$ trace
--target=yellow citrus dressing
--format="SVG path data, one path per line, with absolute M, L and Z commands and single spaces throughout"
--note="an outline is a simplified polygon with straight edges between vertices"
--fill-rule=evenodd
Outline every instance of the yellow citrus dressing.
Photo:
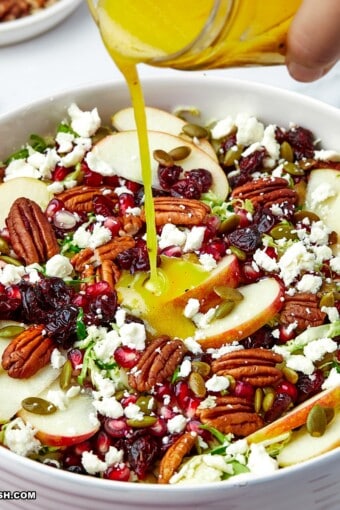
M 290 21 L 302 0 L 221 0 L 229 10 L 228 22 L 217 18 L 217 24 L 222 21 L 223 29 L 213 43 L 199 47 L 199 51 L 185 52 L 172 60 L 168 57 L 195 42 L 204 28 L 215 4 L 214 0 L 173 0 L 164 2 L 152 0 L 88 0 L 91 12 L 98 26 L 104 43 L 110 55 L 124 76 L 130 92 L 138 134 L 140 157 L 145 194 L 145 209 L 148 251 L 150 264 L 150 273 L 133 276 L 125 274 L 118 283 L 120 302 L 135 312 L 139 312 L 156 334 L 166 334 L 186 337 L 193 333 L 193 324 L 171 306 L 171 299 L 187 290 L 181 286 L 184 281 L 187 289 L 199 284 L 208 275 L 192 264 L 186 265 L 176 259 L 171 263 L 162 261 L 162 268 L 157 270 L 157 239 L 152 191 L 152 174 L 143 94 L 137 71 L 137 64 L 142 62 L 187 69 L 235 66 L 249 63 L 254 64 L 279 63 L 283 58 L 280 53 Z M 176 332 L 173 331 L 174 313 L 176 317 Z

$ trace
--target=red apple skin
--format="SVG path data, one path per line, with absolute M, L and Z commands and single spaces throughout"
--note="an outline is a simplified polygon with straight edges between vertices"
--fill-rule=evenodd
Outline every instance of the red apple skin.
M 217 286 L 227 286 L 233 288 L 238 287 L 241 279 L 241 271 L 238 259 L 234 255 L 230 255 L 223 261 L 223 265 L 219 271 L 218 265 L 211 275 L 199 285 L 178 296 L 173 300 L 173 304 L 177 307 L 184 309 L 189 299 L 196 299 L 200 301 L 200 312 L 205 313 L 211 308 L 216 306 L 221 302 L 221 298 L 212 290 Z
M 61 436 L 53 435 L 40 431 L 36 432 L 36 436 L 40 441 L 43 445 L 53 447 L 66 447 L 74 445 L 82 442 L 94 436 L 99 429 L 99 423 L 98 426 L 92 430 L 87 433 L 81 435 L 75 436 Z
M 291 412 L 253 433 L 246 438 L 249 443 L 258 443 L 273 438 L 290 431 L 305 424 L 310 410 L 317 404 L 323 407 L 327 407 L 334 408 L 340 405 L 340 387 L 334 387 L 316 395 L 294 408 Z
M 277 294 L 269 306 L 258 314 L 250 318 L 246 321 L 234 327 L 206 337 L 198 340 L 198 341 L 204 349 L 211 348 L 218 348 L 227 343 L 241 340 L 252 334 L 267 323 L 279 312 L 283 305 L 284 288 L 278 282 L 278 290 Z M 209 333 L 207 327 L 207 336 Z M 258 299 L 261 299 L 260 294 Z

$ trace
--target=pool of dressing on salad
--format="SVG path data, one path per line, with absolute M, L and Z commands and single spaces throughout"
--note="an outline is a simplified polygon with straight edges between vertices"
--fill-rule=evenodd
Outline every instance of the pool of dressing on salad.
M 137 128 L 142 174 L 145 192 L 145 207 L 147 244 L 150 266 L 150 273 L 145 285 L 139 287 L 139 291 L 150 309 L 159 309 L 154 298 L 164 293 L 171 297 L 163 275 L 157 268 L 157 238 L 152 190 L 152 175 L 143 92 L 137 70 L 137 64 L 143 62 L 157 62 L 157 58 L 174 54 L 194 41 L 204 28 L 214 5 L 214 0 L 173 0 L 165 4 L 149 0 L 125 0 L 121 2 L 109 0 L 88 0 L 91 12 L 98 26 L 104 43 L 111 57 L 124 76 L 129 89 Z M 209 63 L 200 60 L 200 54 L 205 55 L 205 50 L 195 56 L 196 62 L 184 64 L 184 68 L 223 67 L 247 63 L 277 63 L 284 58 L 280 52 L 290 21 L 301 0 L 287 0 L 245 2 L 234 0 L 231 23 L 227 23 L 228 38 L 222 30 L 221 44 L 211 46 L 209 50 L 214 49 L 210 57 L 214 60 Z M 189 272 L 186 266 L 185 273 L 187 288 L 197 285 L 205 278 L 196 271 Z M 167 60 L 167 65 L 179 67 L 177 59 L 173 62 Z M 132 287 L 134 282 L 128 281 L 127 286 Z M 177 274 L 177 281 L 185 274 Z M 173 289 L 173 295 L 178 294 L 178 289 Z

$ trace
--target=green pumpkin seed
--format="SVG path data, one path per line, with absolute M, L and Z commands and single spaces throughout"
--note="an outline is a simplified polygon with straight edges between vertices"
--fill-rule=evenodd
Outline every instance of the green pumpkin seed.
M 232 166 L 236 163 L 234 162 L 239 160 L 243 151 L 243 147 L 238 145 L 237 146 L 231 147 L 226 153 L 223 157 L 222 161 L 220 162 L 222 163 L 226 166 Z
M 21 333 L 21 332 L 25 330 L 26 329 L 22 326 L 12 325 L 8 325 L 0 329 L 0 337 L 5 338 L 13 338 Z
M 210 372 L 211 368 L 209 364 L 205 362 L 199 361 L 193 361 L 191 365 L 192 367 L 192 371 L 198 373 L 204 377 L 208 376 Z
M 236 229 L 240 222 L 240 216 L 235 214 L 233 214 L 229 216 L 229 217 L 222 221 L 219 227 L 219 233 L 228 233 Z
M 326 416 L 327 425 L 332 421 L 335 415 L 335 411 L 334 408 L 330 407 L 324 407 L 324 409 Z
M 8 255 L 10 252 L 9 246 L 7 242 L 4 238 L 0 237 L 0 253 L 5 254 L 3 255 Z
M 216 294 L 224 300 L 228 301 L 232 301 L 236 303 L 242 301 L 244 298 L 243 294 L 238 290 L 230 287 L 224 286 L 215 286 L 213 289 Z
M 300 180 L 299 182 L 294 185 L 294 189 L 297 194 L 298 198 L 297 206 L 303 206 L 304 202 L 305 204 L 306 196 L 307 185 L 306 182 L 304 180 Z
M 82 182 L 84 178 L 84 172 L 82 171 L 80 165 L 76 170 L 72 172 L 65 177 L 65 181 L 75 181 L 79 184 L 82 183 Z
M 302 220 L 307 219 L 311 222 L 319 221 L 320 219 L 318 215 L 311 211 L 305 210 L 299 210 L 294 213 L 294 219 L 296 222 L 299 221 L 304 221 Z
M 67 360 L 64 364 L 61 371 L 59 378 L 59 385 L 62 390 L 65 390 L 69 388 L 71 384 L 71 380 L 73 369 L 72 364 L 70 360 Z
M 333 292 L 328 292 L 321 297 L 319 305 L 319 307 L 321 310 L 323 306 L 328 307 L 333 307 L 335 303 L 335 297 Z
M 206 391 L 205 382 L 201 374 L 197 372 L 191 372 L 189 376 L 189 382 L 188 380 L 189 387 L 197 397 L 204 398 L 206 394 Z
M 256 388 L 254 399 L 254 409 L 256 413 L 258 413 L 262 410 L 263 396 L 263 392 L 261 388 Z
M 154 398 L 150 395 L 142 395 L 137 399 L 136 403 L 144 414 L 149 415 L 153 411 L 154 411 L 156 407 L 156 403 Z
M 299 160 L 298 164 L 301 169 L 306 170 L 311 170 L 315 164 L 315 160 L 311 159 L 304 159 L 306 158 Z
M 326 429 L 327 425 L 327 418 L 326 413 L 324 408 L 317 404 L 315 404 L 310 411 L 307 417 L 306 426 L 307 430 L 312 437 L 321 437 L 324 433 Z
M 297 176 L 301 176 L 305 173 L 303 169 L 293 163 L 289 162 L 287 162 L 283 164 L 283 167 L 284 171 L 290 175 Z
M 164 166 L 172 166 L 173 164 L 173 158 L 165 151 L 161 149 L 157 149 L 153 151 L 153 157 L 155 161 Z
M 22 264 L 19 260 L 9 256 L 5 255 L 0 255 L 0 259 L 8 264 L 10 264 L 16 266 L 21 266 Z
M 28 397 L 22 401 L 22 407 L 29 412 L 36 414 L 43 415 L 49 415 L 54 413 L 57 411 L 57 407 L 53 403 L 46 400 L 42 398 L 36 397 Z
M 270 232 L 271 237 L 276 240 L 282 239 L 295 240 L 297 239 L 297 234 L 294 227 L 292 225 L 286 224 L 278 224 L 271 229 Z
M 136 428 L 140 428 L 149 427 L 153 425 L 157 422 L 157 417 L 155 416 L 151 416 L 145 415 L 141 420 L 133 419 L 127 419 L 126 422 L 130 427 Z
M 185 124 L 182 129 L 184 133 L 192 138 L 208 138 L 209 134 L 208 130 L 205 128 L 196 124 Z
M 288 162 L 293 162 L 294 160 L 294 152 L 291 145 L 286 141 L 285 141 L 281 144 L 280 149 L 280 157 Z
M 235 302 L 231 301 L 223 301 L 217 308 L 215 312 L 214 318 L 215 320 L 219 320 L 225 317 L 233 310 L 235 306 Z
M 241 261 L 245 261 L 247 258 L 247 257 L 246 253 L 242 250 L 235 246 L 230 246 L 230 248 L 229 248 L 232 254 L 234 254 L 237 258 L 237 259 Z
M 262 403 L 262 408 L 264 412 L 266 412 L 270 410 L 274 402 L 275 397 L 275 393 L 270 391 L 264 395 Z
M 282 368 L 282 372 L 284 376 L 287 381 L 293 384 L 296 384 L 298 380 L 298 373 L 294 370 L 286 366 Z
M 175 148 L 170 151 L 169 151 L 168 155 L 172 158 L 173 161 L 180 161 L 186 159 L 191 153 L 191 148 L 183 145 Z

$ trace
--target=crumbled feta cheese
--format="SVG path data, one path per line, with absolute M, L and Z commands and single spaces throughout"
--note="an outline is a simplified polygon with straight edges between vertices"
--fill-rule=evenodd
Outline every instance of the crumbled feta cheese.
M 74 134 L 61 131 L 57 133 L 55 140 L 58 145 L 58 152 L 61 153 L 66 153 L 71 151 L 73 147 L 73 142 L 75 138 Z
M 121 417 L 124 415 L 124 411 L 123 407 L 120 402 L 115 399 L 117 398 L 113 397 L 104 397 L 99 400 L 94 400 L 92 403 L 96 410 L 102 415 L 111 418 L 116 419 Z
M 323 283 L 322 278 L 322 277 L 314 275 L 309 274 L 305 274 L 298 283 L 296 287 L 298 291 L 303 292 L 309 292 L 315 294 L 316 294 L 321 287 L 322 283 Z
M 336 192 L 330 184 L 326 182 L 324 182 L 319 185 L 311 194 L 311 208 L 313 209 L 319 204 L 320 204 L 329 198 L 336 196 Z
M 184 246 L 187 237 L 185 232 L 174 225 L 169 223 L 168 223 L 163 226 L 159 239 L 158 245 L 161 250 L 166 248 L 170 246 L 177 246 L 181 247 Z
M 184 246 L 183 249 L 184 252 L 191 252 L 199 250 L 201 248 L 203 241 L 206 228 L 207 227 L 197 226 L 193 226 L 191 230 L 189 230 L 186 237 L 186 241 Z
M 231 116 L 229 116 L 224 119 L 220 120 L 219 120 L 211 130 L 211 135 L 213 139 L 217 140 L 222 138 L 226 136 L 231 133 L 235 126 L 234 122 Z
M 320 360 L 328 353 L 334 353 L 337 349 L 337 343 L 333 340 L 329 338 L 322 338 L 310 342 L 304 347 L 303 352 L 305 356 L 313 362 Z
M 308 252 L 306 247 L 302 241 L 298 241 L 289 246 L 278 262 L 278 266 L 280 271 L 280 275 L 282 278 L 286 286 L 290 285 L 299 274 L 303 271 L 313 271 L 314 267 L 314 256 L 312 253 Z
M 231 343 L 225 344 L 221 347 L 217 349 L 210 348 L 206 351 L 213 357 L 211 358 L 216 359 L 230 352 L 231 352 L 244 349 L 244 346 L 243 346 L 236 341 L 234 341 Z
M 5 183 L 11 179 L 19 177 L 27 177 L 37 179 L 41 178 L 39 170 L 32 165 L 28 164 L 25 159 L 13 159 L 7 166 L 5 170 L 4 181 Z
M 322 390 L 325 390 L 340 386 L 340 373 L 338 372 L 336 367 L 333 367 L 330 371 L 329 375 L 323 383 L 322 386 Z
M 205 313 L 199 313 L 195 314 L 192 318 L 193 321 L 197 327 L 203 329 L 209 326 L 210 323 L 214 317 L 216 312 L 215 308 L 211 308 Z
M 107 378 L 105 378 L 98 372 L 95 371 L 91 373 L 92 381 L 94 385 L 98 391 L 94 393 L 94 397 L 97 398 L 104 397 L 102 398 L 109 397 L 110 397 L 115 394 L 116 390 L 116 388 L 115 383 L 111 380 Z
M 40 442 L 35 436 L 36 431 L 30 423 L 25 423 L 21 418 L 17 418 L 5 426 L 4 439 L 4 445 L 8 447 L 12 451 L 17 454 L 23 456 L 27 456 L 34 453 L 38 452 L 41 446 Z
M 91 111 L 83 111 L 73 102 L 68 109 L 68 114 L 71 119 L 71 127 L 76 133 L 82 137 L 89 137 L 95 134 L 95 133 L 101 124 L 101 120 L 99 116 L 97 108 L 95 108 Z
M 107 468 L 108 467 L 106 462 L 102 461 L 98 456 L 91 451 L 86 451 L 82 453 L 81 463 L 88 474 L 93 475 L 104 472 Z
M 332 150 L 316 150 L 318 151 L 314 151 L 314 158 L 317 159 L 324 161 L 336 161 L 334 162 L 340 161 L 340 153 L 336 151 Z
M 112 360 L 112 356 L 117 347 L 121 344 L 121 339 L 117 331 L 113 330 L 108 332 L 103 339 L 97 341 L 93 347 L 93 351 L 98 359 L 104 363 L 108 363 Z
M 198 354 L 202 353 L 202 348 L 200 344 L 190 336 L 183 341 L 188 350 L 194 354 Z
M 333 306 L 334 307 L 329 307 L 323 306 L 321 309 L 322 312 L 326 313 L 330 322 L 334 322 L 338 320 L 339 318 L 339 313 L 337 308 Z
M 263 250 L 257 249 L 253 256 L 253 258 L 258 267 L 263 269 L 268 272 L 273 272 L 277 271 L 278 267 L 278 265 L 275 259 L 271 257 Z
M 119 328 L 122 327 L 125 322 L 126 318 L 126 310 L 125 310 L 122 308 L 118 308 L 115 314 L 115 319 L 116 323 Z
M 322 221 L 312 222 L 309 238 L 310 242 L 315 243 L 319 245 L 326 245 L 328 242 L 328 238 L 331 231 Z
M 310 359 L 303 355 L 291 355 L 293 356 L 289 356 L 286 360 L 286 366 L 296 371 L 299 371 L 307 375 L 311 375 L 313 373 L 314 369 L 314 365 L 312 361 Z M 279 352 L 280 351 L 276 348 L 275 347 L 275 352 Z
M 217 392 L 222 391 L 228 388 L 230 384 L 230 380 L 225 376 L 219 376 L 215 374 L 212 377 L 205 382 L 205 385 L 208 391 L 210 391 Z
M 86 156 L 85 159 L 86 164 L 88 165 L 89 169 L 103 176 L 111 176 L 115 175 L 115 172 L 113 168 L 106 162 L 105 162 L 98 157 L 93 151 L 89 151 Z
M 216 407 L 216 396 L 210 395 L 201 401 L 198 407 L 200 408 L 198 409 L 209 409 L 215 407 Z
M 236 138 L 237 144 L 241 145 L 246 146 L 250 145 L 256 142 L 260 142 L 263 138 L 264 134 L 264 125 L 256 119 L 256 118 L 245 113 L 239 113 L 236 117 L 235 122 L 237 129 Z
M 252 443 L 250 447 L 250 451 L 248 459 L 247 466 L 250 470 L 252 474 L 257 475 L 266 475 L 274 472 L 278 469 L 278 465 L 277 461 L 268 454 L 264 446 L 260 444 Z
M 141 409 L 138 405 L 133 403 L 129 403 L 124 409 L 124 414 L 126 418 L 135 420 L 139 421 L 143 419 L 144 418 L 144 414 L 141 410 Z
M 92 232 L 87 229 L 87 225 L 82 225 L 74 232 L 73 239 L 73 243 L 79 247 L 84 248 L 88 247 L 93 249 L 106 243 L 110 240 L 112 236 L 111 231 L 107 228 L 98 223 L 94 223 Z
M 190 298 L 187 303 L 184 309 L 184 316 L 188 318 L 193 318 L 199 311 L 200 307 L 200 303 L 198 299 L 194 298 Z
M 213 255 L 206 253 L 202 253 L 204 254 L 200 254 L 199 259 L 200 264 L 202 265 L 205 271 L 209 271 L 209 272 L 216 268 L 217 264 L 216 260 L 213 256 Z
M 228 463 L 227 459 L 223 455 L 202 454 L 191 458 L 184 464 L 181 467 L 178 472 L 172 476 L 169 482 L 171 484 L 179 484 L 183 483 L 198 484 L 216 482 L 221 480 L 227 472 L 230 476 L 234 473 L 232 464 Z
M 124 455 L 124 451 L 123 450 L 119 450 L 115 447 L 110 445 L 109 449 L 105 455 L 105 461 L 109 467 L 110 465 L 120 464 L 123 460 Z
M 132 323 L 127 323 L 122 326 L 119 331 L 120 336 L 122 341 L 122 344 L 135 349 L 140 350 L 144 350 L 145 347 L 146 333 L 144 324 L 137 323 L 131 322 Z
M 185 428 L 187 423 L 187 420 L 183 415 L 179 414 L 168 420 L 167 425 L 168 432 L 171 434 L 178 434 L 182 432 Z
M 192 365 L 191 366 L 191 361 L 188 359 L 184 359 L 179 368 L 179 374 L 178 372 L 179 377 L 186 377 L 190 374 Z
M 25 273 L 25 268 L 22 266 L 16 266 L 11 264 L 7 264 L 2 268 L 0 268 L 0 283 L 4 285 L 5 286 L 13 284 L 19 283 Z
M 60 369 L 64 365 L 67 360 L 67 358 L 61 353 L 59 349 L 55 348 L 52 352 L 51 356 L 50 361 L 52 368 L 56 369 Z
M 332 259 L 332 251 L 330 247 L 325 245 L 321 245 L 323 246 L 313 246 L 312 249 L 314 253 L 315 257 L 315 261 L 316 265 L 322 264 L 325 260 L 328 260 Z
M 45 269 L 47 276 L 63 278 L 69 277 L 72 273 L 74 269 L 69 259 L 61 254 L 56 254 L 47 261 Z
M 340 256 L 336 256 L 330 260 L 330 266 L 331 270 L 338 274 L 340 274 Z

